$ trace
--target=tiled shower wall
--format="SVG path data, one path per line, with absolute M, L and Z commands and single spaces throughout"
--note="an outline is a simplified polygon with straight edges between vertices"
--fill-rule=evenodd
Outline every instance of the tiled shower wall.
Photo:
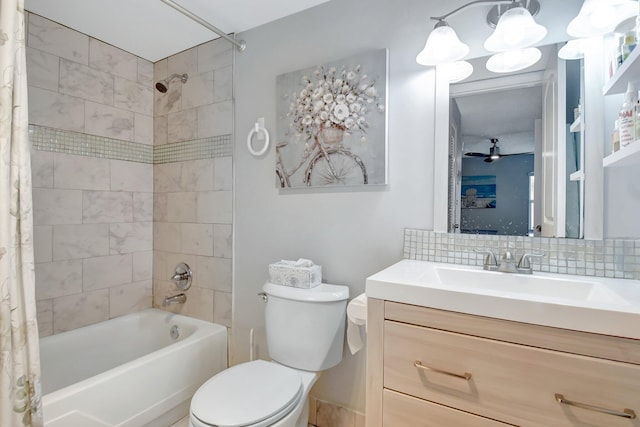
M 176 292 L 168 280 L 177 261 L 187 261 L 194 271 L 194 285 L 187 293 L 187 304 L 169 309 L 231 326 L 231 317 L 232 81 L 232 50 L 226 42 L 209 42 L 154 64 L 34 14 L 28 14 L 27 62 L 34 197 L 36 288 L 40 333 L 43 337 L 153 306 L 152 296 L 155 289 L 155 305 L 160 307 L 163 297 Z M 173 72 L 189 73 L 188 83 L 173 82 L 165 96 L 154 96 L 154 73 L 158 80 Z
M 36 291 L 40 336 L 61 332 L 151 306 L 153 165 L 152 160 L 153 124 L 152 63 L 34 14 L 28 14 L 27 64 L 32 151 L 36 274 Z
M 184 305 L 171 305 L 165 309 L 231 327 L 232 189 L 232 143 L 233 121 L 232 80 L 233 52 L 230 44 L 221 38 L 187 50 L 154 64 L 154 80 L 158 81 L 172 74 L 188 73 L 188 81 L 183 84 L 178 78 L 171 83 L 166 93 L 154 92 L 154 137 L 155 141 L 154 190 L 154 230 L 153 283 L 154 305 L 161 306 L 163 298 L 180 292 L 170 280 L 178 263 L 187 262 L 193 271 L 193 285 L 186 293 L 188 299 Z

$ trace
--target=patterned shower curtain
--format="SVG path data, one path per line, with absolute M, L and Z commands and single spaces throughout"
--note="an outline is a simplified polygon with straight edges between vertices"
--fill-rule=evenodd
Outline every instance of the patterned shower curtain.
M 24 0 L 0 0 L 0 427 L 34 426 L 43 426 L 40 396 L 40 373 L 35 298 L 30 150 L 28 135 Z

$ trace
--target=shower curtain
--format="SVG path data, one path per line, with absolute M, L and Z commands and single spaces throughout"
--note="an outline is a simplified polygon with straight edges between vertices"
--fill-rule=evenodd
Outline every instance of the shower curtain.
M 40 372 L 35 297 L 30 151 L 28 136 L 24 0 L 0 0 L 0 7 L 0 427 L 43 426 L 40 396 Z

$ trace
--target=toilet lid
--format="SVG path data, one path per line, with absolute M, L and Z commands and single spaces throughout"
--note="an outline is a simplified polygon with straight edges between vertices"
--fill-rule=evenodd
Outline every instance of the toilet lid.
M 302 380 L 296 371 L 278 364 L 259 360 L 230 367 L 210 379 L 196 392 L 191 403 L 191 411 L 194 416 L 206 424 L 222 427 L 238 427 L 250 425 L 269 425 L 286 415 L 298 402 L 301 397 L 303 389 Z

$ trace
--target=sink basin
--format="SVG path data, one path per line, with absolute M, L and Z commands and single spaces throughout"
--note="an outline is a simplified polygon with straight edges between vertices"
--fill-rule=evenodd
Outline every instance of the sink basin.
M 376 274 L 367 279 L 366 293 L 368 297 L 495 318 L 575 330 L 640 339 L 640 281 L 544 273 L 528 275 L 486 271 L 480 267 L 409 260 L 403 260 Z

